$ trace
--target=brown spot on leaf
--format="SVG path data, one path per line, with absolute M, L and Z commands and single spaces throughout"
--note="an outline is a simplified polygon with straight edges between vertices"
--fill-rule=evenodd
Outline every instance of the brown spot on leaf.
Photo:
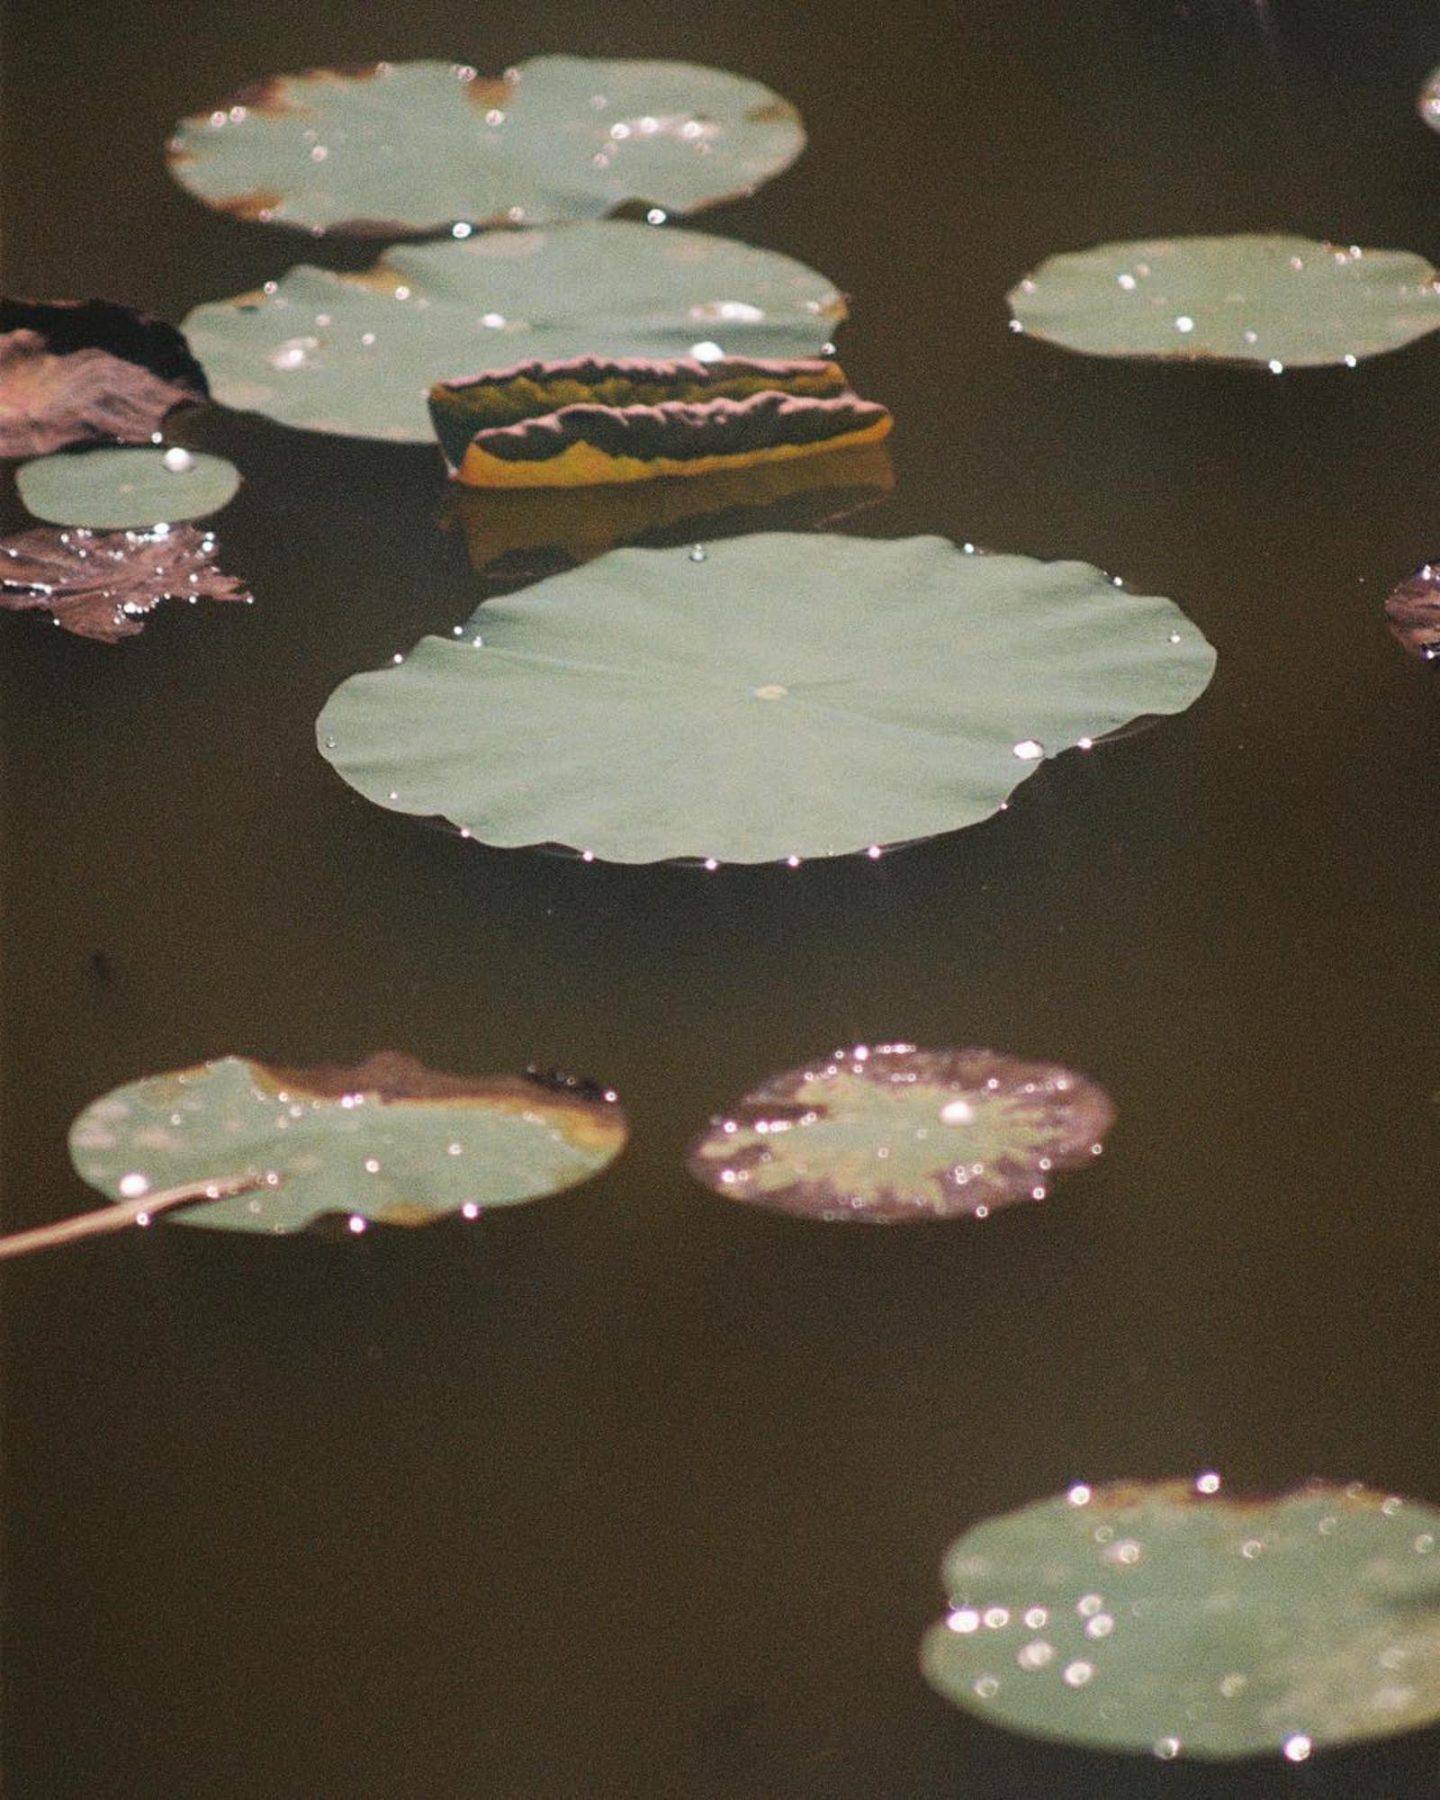
M 336 1100 L 357 1093 L 385 1105 L 472 1105 L 484 1110 L 546 1115 L 575 1145 L 587 1148 L 618 1147 L 626 1132 L 624 1116 L 617 1103 L 595 1084 L 570 1078 L 523 1076 L 459 1076 L 431 1070 L 409 1054 L 385 1050 L 356 1065 L 323 1064 L 305 1068 L 287 1068 L 251 1062 L 257 1079 L 275 1091 L 297 1094 L 314 1099 Z
M 283 197 L 278 191 L 271 189 L 257 189 L 211 203 L 218 209 L 246 222 L 269 222 L 275 211 L 283 204 Z

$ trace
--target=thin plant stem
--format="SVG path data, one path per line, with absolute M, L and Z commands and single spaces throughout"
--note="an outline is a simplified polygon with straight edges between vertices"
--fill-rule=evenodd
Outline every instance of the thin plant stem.
M 0 1237 L 0 1260 L 10 1259 L 134 1226 L 144 1226 L 160 1214 L 191 1205 L 242 1193 L 263 1185 L 259 1177 L 247 1176 L 205 1180 L 151 1193 L 49 1224 Z

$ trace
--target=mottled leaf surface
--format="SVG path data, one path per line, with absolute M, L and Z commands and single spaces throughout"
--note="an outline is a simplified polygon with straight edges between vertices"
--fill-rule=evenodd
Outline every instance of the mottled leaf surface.
M 1056 1172 L 1082 1166 L 1098 1155 L 1115 1109 L 1096 1084 L 1068 1069 L 980 1049 L 921 1049 L 907 1044 L 844 1048 L 768 1079 L 715 1119 L 688 1153 L 691 1174 L 721 1195 L 817 1220 L 870 1223 L 916 1222 L 961 1216 L 981 1217 L 1014 1201 L 1043 1199 Z
M 235 1056 L 128 1084 L 92 1104 L 76 1120 L 70 1135 L 71 1157 L 84 1180 L 114 1199 L 237 1175 L 258 1179 L 259 1189 L 169 1214 L 182 1223 L 279 1234 L 302 1230 L 329 1216 L 404 1225 L 541 1198 L 585 1181 L 612 1161 L 627 1140 L 624 1116 L 610 1091 L 552 1077 L 457 1077 L 432 1073 L 408 1056 L 385 1052 L 354 1068 L 282 1069 Z
M 561 360 L 582 356 L 676 358 L 694 354 L 786 358 L 814 355 L 845 316 L 845 304 L 829 280 L 785 256 L 698 233 L 612 220 L 547 231 L 496 232 L 467 240 L 392 249 L 365 274 L 339 274 L 302 264 L 261 292 L 201 305 L 184 323 L 221 403 L 304 429 L 395 441 L 434 441 L 427 394 L 438 380 L 473 376 L 523 360 Z
M 532 59 L 493 82 L 479 79 L 474 68 L 435 61 L 384 63 L 359 71 L 320 70 L 271 78 L 207 113 L 183 120 L 169 145 L 169 165 L 180 183 L 206 203 L 244 218 L 326 232 L 393 237 L 463 226 L 593 219 L 633 200 L 681 213 L 750 192 L 792 162 L 804 146 L 804 131 L 792 106 L 759 83 L 722 71 L 683 63 L 597 60 L 556 55 Z
M 1268 1501 L 1231 1501 L 1217 1493 L 1217 1476 L 1196 1483 L 1122 1484 L 1093 1490 L 1084 1486 L 982 1523 L 957 1540 L 945 1560 L 944 1579 L 951 1610 L 925 1638 L 921 1660 L 928 1679 L 949 1700 L 1011 1729 L 1068 1742 L 1175 1757 L 1235 1758 L 1268 1752 L 1303 1762 L 1316 1747 L 1413 1729 L 1440 1716 L 1440 1511 L 1363 1487 L 1320 1484 Z

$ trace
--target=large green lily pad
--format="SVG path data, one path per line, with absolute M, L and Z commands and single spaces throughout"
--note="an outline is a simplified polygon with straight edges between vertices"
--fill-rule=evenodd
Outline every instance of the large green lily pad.
M 341 275 L 302 264 L 261 292 L 199 306 L 185 321 L 186 333 L 211 382 L 215 400 L 305 429 L 400 441 L 433 441 L 426 396 L 434 382 L 534 359 L 561 360 L 579 356 L 674 358 L 690 355 L 795 358 L 815 354 L 845 315 L 844 301 L 826 278 L 785 256 L 702 234 L 613 220 L 548 231 L 497 232 L 462 241 L 392 249 L 364 275 Z
M 116 1200 L 238 1176 L 259 1181 L 257 1188 L 166 1215 L 184 1223 L 280 1234 L 302 1230 L 328 1217 L 414 1226 L 458 1210 L 468 1215 L 549 1195 L 589 1179 L 612 1161 L 626 1142 L 626 1123 L 613 1093 L 552 1077 L 458 1077 L 436 1074 L 409 1057 L 385 1052 L 354 1068 L 281 1069 L 234 1056 L 128 1084 L 92 1104 L 77 1118 L 70 1135 L 71 1157 L 84 1180 Z
M 206 516 L 222 509 L 234 496 L 240 486 L 240 473 L 227 459 L 174 447 L 95 449 L 44 456 L 21 465 L 15 476 L 20 498 L 33 515 L 53 523 L 105 530 L 134 530 Z
M 456 636 L 426 637 L 399 665 L 349 678 L 330 698 L 317 725 L 321 750 L 353 788 L 398 812 L 445 818 L 491 845 L 559 844 L 624 864 L 685 857 L 740 864 L 833 855 L 951 830 L 990 816 L 1044 757 L 1090 741 L 1141 715 L 1180 712 L 1207 686 L 1216 657 L 1200 633 L 1168 600 L 1130 596 L 1089 565 L 967 554 L 936 536 L 890 542 L 778 532 L 733 538 L 695 549 L 621 550 L 480 609 Z
M 1014 327 L 1071 349 L 1100 356 L 1230 361 L 1265 366 L 1278 373 L 1289 367 L 1349 363 L 1398 348 L 1440 327 L 1440 290 L 1433 267 L 1411 252 L 1337 247 L 1287 235 L 1240 235 L 1119 243 L 1051 257 L 1009 293 Z
M 951 1610 L 924 1640 L 921 1666 L 946 1699 L 1012 1729 L 1068 1742 L 1175 1757 L 1235 1758 L 1272 1751 L 1301 1762 L 1318 1746 L 1397 1733 L 1440 1719 L 1440 1511 L 1362 1488 L 1318 1484 L 1271 1501 L 1230 1501 L 1218 1494 L 1218 1476 L 1196 1482 L 1077 1488 L 974 1527 L 951 1548 L 943 1573 Z
M 392 237 L 469 225 L 595 219 L 632 200 L 683 213 L 750 192 L 791 163 L 804 147 L 804 131 L 793 107 L 763 85 L 728 72 L 682 63 L 546 56 L 530 60 L 495 81 L 480 80 L 472 67 L 441 62 L 381 63 L 360 71 L 320 70 L 271 78 L 213 111 L 182 120 L 168 148 L 169 165 L 180 183 L 207 204 L 243 217 L 306 229 Z
M 768 1079 L 715 1119 L 691 1148 L 687 1164 L 699 1181 L 726 1197 L 817 1220 L 869 1223 L 912 1222 L 964 1216 L 983 1218 L 999 1206 L 1044 1198 L 1056 1173 L 1084 1165 L 1098 1155 L 1115 1111 L 1107 1095 L 1092 1081 L 1058 1065 L 1033 1063 L 981 1049 L 931 1050 L 904 1044 L 844 1048 Z

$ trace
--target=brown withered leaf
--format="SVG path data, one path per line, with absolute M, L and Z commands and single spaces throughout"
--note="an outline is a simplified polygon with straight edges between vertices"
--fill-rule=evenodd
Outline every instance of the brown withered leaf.
M 224 574 L 215 563 L 215 536 L 191 525 L 176 525 L 163 530 L 98 532 L 75 528 L 37 527 L 0 542 L 0 607 L 11 610 L 49 610 L 56 625 L 78 635 L 111 644 L 141 632 L 145 616 L 164 599 L 249 602 L 251 597 L 239 579 Z
M 1384 602 L 1391 635 L 1412 655 L 1427 662 L 1440 658 L 1440 566 L 1427 562 L 1420 570 L 1393 590 Z
M 176 328 L 113 302 L 45 302 L 5 299 L 0 300 L 0 457 L 42 455 L 71 444 L 94 441 L 148 442 L 175 407 L 208 398 L 208 382 Z

